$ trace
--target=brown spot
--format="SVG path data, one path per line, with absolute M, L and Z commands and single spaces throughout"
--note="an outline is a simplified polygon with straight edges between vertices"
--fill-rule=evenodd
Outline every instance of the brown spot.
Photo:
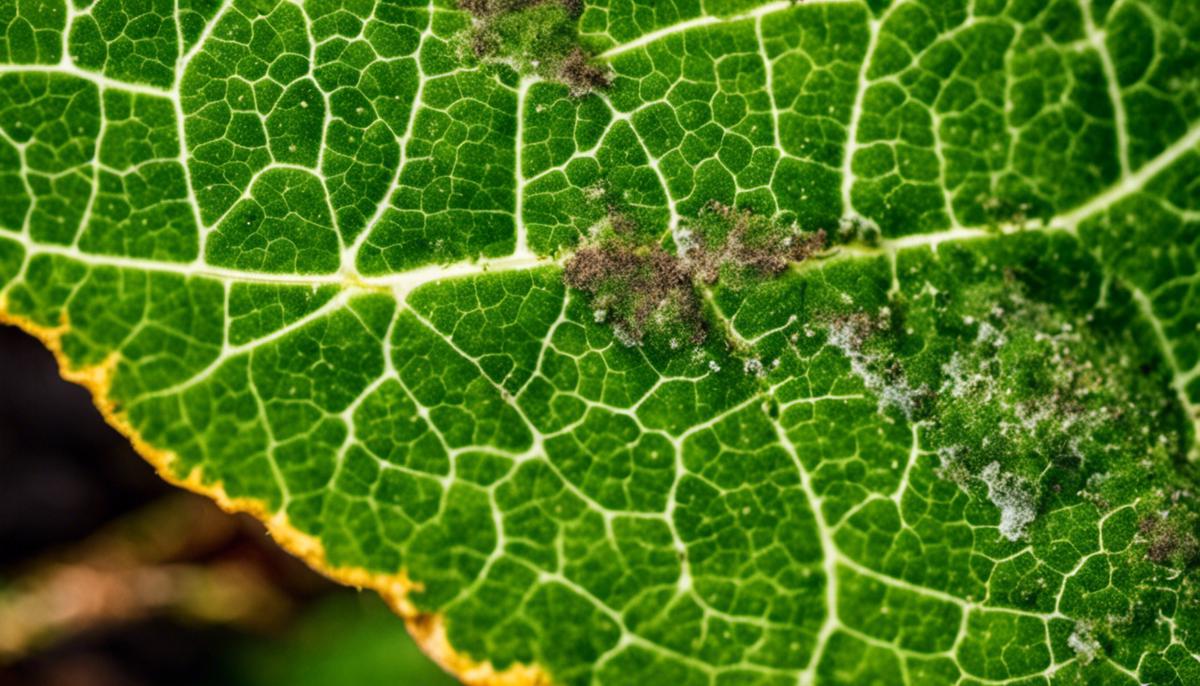
M 564 264 L 564 281 L 567 285 L 591 294 L 593 309 L 604 316 L 624 342 L 630 345 L 640 344 L 648 332 L 657 332 L 675 339 L 677 344 L 685 341 L 696 345 L 705 339 L 705 331 L 700 305 L 688 273 L 679 259 L 656 245 L 648 247 L 636 246 L 618 237 L 599 245 L 581 248 Z
M 714 202 L 708 204 L 698 220 L 691 239 L 678 238 L 679 255 L 670 254 L 642 232 L 603 183 L 589 188 L 590 199 L 605 206 L 608 222 L 590 242 L 577 250 L 564 266 L 564 283 L 591 295 L 596 321 L 609 323 L 622 341 L 630 345 L 640 344 L 648 333 L 661 334 L 672 347 L 701 343 L 707 334 L 697 287 L 713 285 L 727 273 L 731 278 L 728 287 L 738 289 L 748 277 L 758 278 L 778 276 L 793 262 L 806 260 L 824 250 L 827 236 L 823 230 L 807 233 L 762 216 Z
M 686 253 L 689 267 L 699 280 L 707 284 L 715 283 L 720 276 L 723 268 L 732 268 L 738 271 L 748 271 L 760 277 L 772 277 L 781 273 L 793 262 L 802 262 L 820 253 L 827 246 L 827 236 L 823 229 L 803 234 L 793 227 L 782 226 L 768 218 L 754 215 L 751 211 L 732 207 L 713 201 L 707 204 L 697 225 L 696 245 Z M 711 226 L 714 219 L 719 226 Z
M 611 75 L 607 69 L 594 63 L 589 55 L 581 48 L 576 45 L 562 61 L 558 71 L 558 79 L 568 87 L 572 96 L 581 97 L 598 90 L 607 89 L 611 84 Z
M 1195 561 L 1200 550 L 1200 544 L 1192 533 L 1170 519 L 1155 515 L 1151 515 L 1141 520 L 1138 525 L 1139 532 L 1146 541 L 1147 545 L 1146 558 L 1155 563 L 1175 567 L 1185 567 Z
M 480 31 L 473 34 L 471 38 L 471 49 L 476 58 L 483 58 L 495 52 L 499 48 L 493 35 L 488 32 Z
M 611 74 L 607 67 L 594 61 L 593 56 L 578 44 L 575 21 L 582 13 L 584 6 L 582 0 L 458 0 L 458 8 L 471 14 L 474 20 L 467 38 L 469 49 L 480 60 L 490 59 L 516 66 L 520 71 L 534 73 L 546 79 L 555 80 L 567 86 L 572 96 L 579 97 L 611 86 Z M 514 30 L 521 34 L 546 31 L 545 40 L 537 40 L 539 54 L 524 54 L 523 50 L 508 49 L 501 36 L 506 30 L 510 35 Z M 529 14 L 534 23 L 518 29 L 506 23 L 508 17 L 539 7 L 554 10 L 547 13 Z

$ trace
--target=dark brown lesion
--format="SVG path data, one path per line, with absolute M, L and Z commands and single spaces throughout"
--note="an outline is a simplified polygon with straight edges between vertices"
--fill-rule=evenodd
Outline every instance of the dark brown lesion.
M 472 26 L 467 35 L 467 44 L 475 57 L 485 62 L 505 64 L 524 74 L 531 74 L 566 85 L 572 96 L 579 97 L 608 88 L 613 80 L 608 67 L 598 62 L 590 51 L 580 43 L 576 23 L 583 9 L 582 0 L 459 0 L 458 7 L 472 15 Z
M 564 283 L 589 294 L 595 322 L 609 324 L 619 340 L 628 345 L 641 345 L 648 335 L 666 341 L 671 347 L 704 342 L 707 330 L 691 274 L 682 260 L 659 245 L 639 240 L 635 223 L 624 213 L 610 209 L 607 223 L 590 242 L 576 251 L 564 264 Z
M 605 205 L 605 217 L 579 249 L 564 264 L 564 283 L 589 295 L 595 321 L 611 326 L 618 339 L 627 345 L 639 345 L 651 338 L 673 349 L 705 342 L 709 328 L 705 313 L 706 298 L 715 286 L 738 290 L 781 275 L 790 265 L 822 255 L 828 244 L 824 230 L 803 232 L 795 224 L 712 201 L 676 232 L 674 252 L 658 242 L 652 233 L 642 231 L 636 221 L 601 188 L 594 199 Z
M 1193 532 L 1195 528 L 1195 517 L 1186 517 L 1189 521 L 1185 523 L 1182 516 L 1172 516 L 1169 511 L 1149 515 L 1140 521 L 1138 527 L 1139 535 L 1146 545 L 1146 558 L 1152 562 L 1176 569 L 1184 569 L 1195 563 L 1200 557 L 1200 543 Z
M 596 63 L 589 53 L 579 46 L 575 46 L 562 61 L 557 71 L 558 80 L 569 88 L 572 97 L 582 97 L 592 92 L 606 90 L 611 86 L 612 80 L 611 74 L 607 68 Z

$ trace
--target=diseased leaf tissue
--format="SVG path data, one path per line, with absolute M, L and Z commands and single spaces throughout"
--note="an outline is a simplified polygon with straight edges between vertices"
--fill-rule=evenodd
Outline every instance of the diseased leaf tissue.
M 66 376 L 89 386 L 103 411 L 169 479 L 261 516 L 286 546 L 342 581 L 380 589 L 406 618 L 426 649 L 470 683 L 639 684 L 1200 684 L 1200 559 L 1196 459 L 1200 458 L 1200 7 L 1191 0 L 647 0 L 411 2 L 400 0 L 40 0 L 0 3 L 0 314 L 58 351 Z

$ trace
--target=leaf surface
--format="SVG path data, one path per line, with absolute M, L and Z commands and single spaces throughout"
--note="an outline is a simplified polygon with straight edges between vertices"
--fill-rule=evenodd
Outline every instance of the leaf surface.
M 470 683 L 707 684 L 1200 683 L 1196 472 L 1200 387 L 1200 13 L 1190 0 L 1026 0 L 586 1 L 576 23 L 580 40 L 611 68 L 612 86 L 579 98 L 560 83 L 477 60 L 462 43 L 472 18 L 449 1 L 19 0 L 0 9 L 0 315 L 43 339 L 164 477 L 262 517 L 287 547 L 338 579 L 379 589 L 405 616 L 427 650 Z M 713 201 L 841 235 L 866 236 L 751 287 L 706 289 L 707 340 L 697 346 L 625 345 L 584 293 L 563 286 L 562 263 L 605 217 L 594 189 L 603 187 L 650 234 L 676 238 Z

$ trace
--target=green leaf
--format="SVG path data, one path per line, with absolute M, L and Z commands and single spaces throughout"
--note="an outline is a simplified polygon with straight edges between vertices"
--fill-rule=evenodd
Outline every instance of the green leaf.
M 428 660 L 414 644 L 405 631 L 404 627 L 386 607 L 373 598 L 336 595 L 318 600 L 300 616 L 283 636 L 265 640 L 258 637 L 242 638 L 244 643 L 228 648 L 223 658 L 218 658 L 221 682 L 235 686 L 273 686 L 284 683 L 300 686 L 324 686 L 335 683 L 351 683 L 369 686 L 392 684 L 399 686 L 451 686 L 458 683 Z
M 696 684 L 1200 683 L 1200 442 L 1200 12 L 1191 0 L 810 0 L 806 2 L 594 0 L 487 25 L 449 0 L 179 0 L 17 0 L 0 10 L 0 316 L 41 337 L 165 478 L 262 517 L 285 546 L 341 581 L 382 591 L 430 653 L 470 683 Z M 691 277 L 683 249 L 712 208 L 748 219 L 757 241 L 719 254 L 761 253 L 824 229 L 832 246 L 783 270 L 719 264 L 708 279 L 672 281 L 669 313 L 641 291 L 668 267 Z M 617 235 L 640 276 L 627 283 L 604 271 L 589 292 L 564 286 L 564 265 L 600 236 Z M 660 320 L 638 344 L 618 323 L 697 311 L 692 333 Z M 477 58 L 470 40 L 486 28 L 490 42 Z M 621 322 L 608 318 L 604 297 L 622 303 Z M 736 240 L 721 226 L 705 240 Z M 517 0 L 495 12 L 531 11 Z

